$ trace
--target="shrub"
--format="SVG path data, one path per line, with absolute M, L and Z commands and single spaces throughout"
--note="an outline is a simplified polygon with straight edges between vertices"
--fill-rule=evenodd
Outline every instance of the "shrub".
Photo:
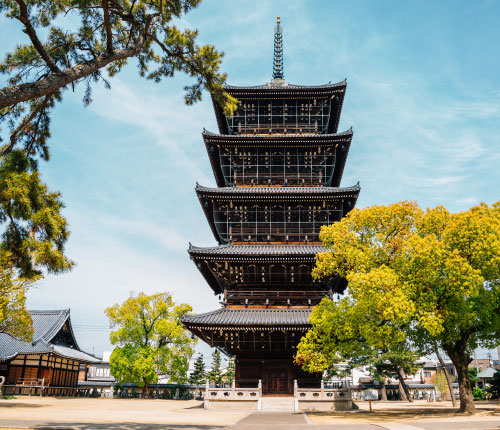
M 485 399 L 484 393 L 482 389 L 478 387 L 474 387 L 473 390 L 473 396 L 474 400 L 484 400 L 484 397 Z

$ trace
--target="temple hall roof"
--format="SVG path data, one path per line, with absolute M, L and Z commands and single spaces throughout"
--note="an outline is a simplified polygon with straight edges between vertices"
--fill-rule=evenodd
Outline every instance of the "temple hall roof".
M 32 317 L 34 333 L 32 342 L 26 342 L 18 340 L 5 333 L 0 333 L 0 361 L 8 360 L 19 354 L 30 354 L 53 353 L 63 357 L 85 362 L 96 362 L 101 360 L 80 350 L 72 331 L 70 317 L 70 309 L 62 310 L 33 310 L 29 311 Z M 67 321 L 70 329 L 69 331 L 72 339 L 72 345 L 65 345 L 58 343 L 54 343 L 53 340 L 63 327 Z
M 199 327 L 205 329 L 214 329 L 225 328 L 262 331 L 263 330 L 275 330 L 273 329 L 285 330 L 289 329 L 294 330 L 302 328 L 306 329 L 310 328 L 309 317 L 312 309 L 235 309 L 223 308 L 218 310 L 206 313 L 195 315 L 187 315 L 183 316 L 182 321 L 187 327 Z

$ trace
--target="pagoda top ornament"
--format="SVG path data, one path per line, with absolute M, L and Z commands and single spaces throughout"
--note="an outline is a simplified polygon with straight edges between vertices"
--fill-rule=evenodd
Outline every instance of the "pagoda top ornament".
M 280 15 L 277 18 L 277 23 L 275 27 L 274 40 L 273 72 L 272 79 L 269 85 L 274 86 L 288 86 L 287 82 L 284 80 L 283 63 L 283 38 L 282 27 L 280 23 Z

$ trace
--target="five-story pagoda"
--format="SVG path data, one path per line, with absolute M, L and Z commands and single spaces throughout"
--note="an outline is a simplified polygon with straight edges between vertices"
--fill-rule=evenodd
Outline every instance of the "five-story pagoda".
M 236 357 L 236 387 L 255 387 L 261 379 L 263 394 L 288 394 L 293 392 L 293 379 L 302 387 L 318 386 L 321 375 L 306 373 L 292 363 L 296 346 L 310 326 L 308 320 L 311 310 L 321 299 L 343 291 L 346 285 L 345 280 L 338 278 L 316 280 L 310 275 L 315 263 L 315 254 L 324 250 L 319 240 L 320 227 L 339 220 L 354 207 L 360 190 L 359 186 L 339 187 L 352 136 L 352 131 L 337 133 L 346 82 L 316 86 L 291 85 L 284 80 L 283 67 L 282 28 L 278 17 L 275 32 L 273 78 L 269 84 L 247 87 L 226 86 L 226 91 L 239 100 L 239 107 L 232 117 L 226 117 L 218 104 L 213 102 L 220 134 L 203 131 L 203 137 L 218 187 L 210 188 L 197 185 L 196 192 L 210 226 L 219 246 L 204 248 L 190 246 L 189 254 L 215 294 L 223 296 L 222 308 L 209 313 L 185 316 L 183 322 L 188 329 L 210 345 Z

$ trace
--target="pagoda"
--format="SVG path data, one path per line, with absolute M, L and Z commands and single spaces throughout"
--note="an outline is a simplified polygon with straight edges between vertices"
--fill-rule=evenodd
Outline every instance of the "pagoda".
M 320 386 L 321 374 L 308 374 L 292 363 L 300 339 L 311 327 L 308 320 L 311 310 L 324 298 L 343 293 L 347 282 L 339 277 L 317 280 L 311 276 L 317 253 L 325 251 L 319 239 L 320 227 L 341 220 L 355 205 L 360 189 L 359 184 L 351 187 L 339 187 L 353 134 L 352 130 L 337 132 L 347 81 L 316 86 L 293 85 L 284 80 L 282 27 L 278 16 L 274 39 L 273 79 L 265 85 L 242 87 L 226 86 L 225 90 L 240 101 L 232 117 L 225 116 L 220 105 L 212 100 L 220 133 L 212 133 L 204 130 L 202 134 L 217 184 L 216 189 L 196 184 L 196 192 L 218 246 L 210 247 L 189 247 L 189 255 L 214 293 L 221 298 L 222 308 L 208 313 L 185 316 L 183 322 L 186 328 L 211 346 L 235 357 L 236 368 L 235 387 L 246 388 L 256 387 L 261 380 L 263 394 L 292 394 L 295 379 L 301 388 Z

